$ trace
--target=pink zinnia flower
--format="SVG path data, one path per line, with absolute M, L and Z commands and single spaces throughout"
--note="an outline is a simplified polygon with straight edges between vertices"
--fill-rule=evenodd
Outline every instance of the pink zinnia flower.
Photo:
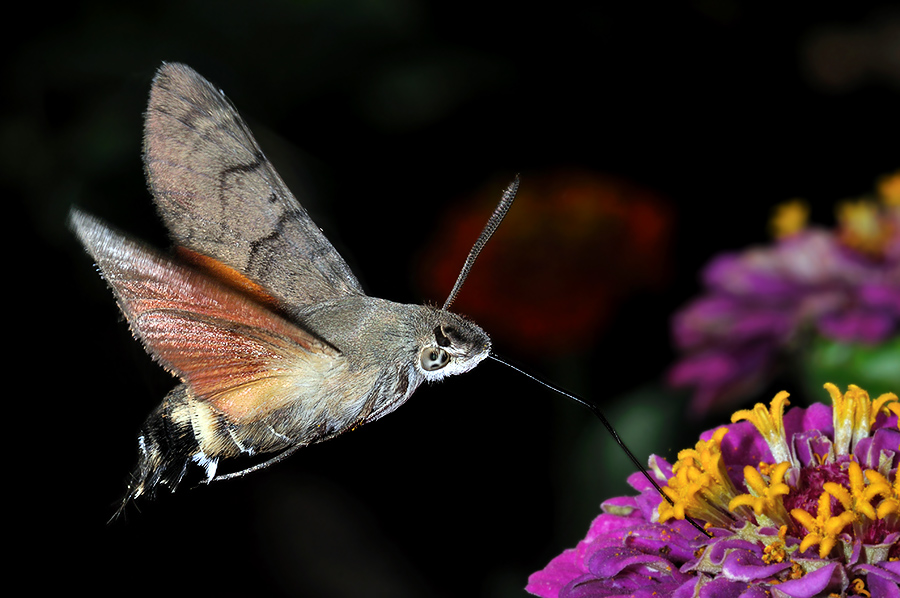
M 529 577 L 528 592 L 546 598 L 573 598 L 623 596 L 795 597 L 830 596 L 900 597 L 900 485 L 896 471 L 900 460 L 899 403 L 896 394 L 886 394 L 873 401 L 863 389 L 851 385 L 843 395 L 834 385 L 825 384 L 834 406 L 820 404 L 784 411 L 788 394 L 779 392 L 767 410 L 763 404 L 733 414 L 732 423 L 704 433 L 694 449 L 682 450 L 674 467 L 656 455 L 650 458 L 650 469 L 674 504 L 664 501 L 641 474 L 633 474 L 628 481 L 641 494 L 605 501 L 584 540 Z M 711 537 L 705 536 L 683 519 L 686 515 L 704 524 Z
M 878 202 L 869 200 L 842 203 L 838 210 L 839 227 L 835 230 L 805 228 L 805 211 L 800 203 L 792 203 L 776 215 L 776 234 L 780 237 L 775 244 L 717 256 L 704 270 L 703 279 L 707 292 L 673 317 L 673 337 L 682 357 L 668 374 L 671 385 L 694 388 L 692 411 L 702 413 L 715 406 L 737 401 L 753 393 L 766 382 L 786 353 L 800 351 L 809 330 L 833 341 L 870 344 L 882 343 L 900 331 L 900 173 L 882 181 Z

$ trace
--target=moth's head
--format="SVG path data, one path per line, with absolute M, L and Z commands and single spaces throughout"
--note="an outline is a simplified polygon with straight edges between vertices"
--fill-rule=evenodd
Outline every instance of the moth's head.
M 475 260 L 484 246 L 497 228 L 512 204 L 519 185 L 519 178 L 517 175 L 514 180 L 506 189 L 500 202 L 471 250 L 455 283 L 441 309 L 425 307 L 425 330 L 418 330 L 419 352 L 415 365 L 420 374 L 428 381 L 439 380 L 447 376 L 465 372 L 473 368 L 490 354 L 491 343 L 489 337 L 480 327 L 448 310 L 461 288 Z
M 462 373 L 470 370 L 488 356 L 491 346 L 490 338 L 479 326 L 451 312 L 441 309 L 425 307 L 424 317 L 419 321 L 418 340 L 418 353 L 414 365 L 427 381 L 436 381 L 448 376 Z

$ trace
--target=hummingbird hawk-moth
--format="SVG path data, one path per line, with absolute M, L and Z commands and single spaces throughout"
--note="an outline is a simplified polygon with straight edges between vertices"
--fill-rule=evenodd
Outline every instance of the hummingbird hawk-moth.
M 401 406 L 422 383 L 469 371 L 490 354 L 491 341 L 481 327 L 448 310 L 480 248 L 499 223 L 513 199 L 519 180 L 511 184 L 472 252 L 444 307 L 400 304 L 366 295 L 349 267 L 274 170 L 233 105 L 205 79 L 186 65 L 169 63 L 159 69 L 153 81 L 145 120 L 143 161 L 155 205 L 177 249 L 171 256 L 120 233 L 90 215 L 74 209 L 69 221 L 115 295 L 135 337 L 158 362 L 181 381 L 146 420 L 138 438 L 138 463 L 121 507 L 139 496 L 152 496 L 162 486 L 174 492 L 193 462 L 205 469 L 206 482 L 242 475 L 279 461 L 298 448 L 329 439 L 355 427 L 378 419 Z M 265 455 L 269 459 L 235 473 L 216 476 L 219 461 L 241 455 Z

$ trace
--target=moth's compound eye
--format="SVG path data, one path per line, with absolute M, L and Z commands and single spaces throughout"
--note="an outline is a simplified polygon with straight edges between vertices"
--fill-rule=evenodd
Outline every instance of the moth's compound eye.
M 439 347 L 425 347 L 420 354 L 420 362 L 423 369 L 427 371 L 432 371 L 440 369 L 446 366 L 450 360 L 450 356 L 448 352 Z

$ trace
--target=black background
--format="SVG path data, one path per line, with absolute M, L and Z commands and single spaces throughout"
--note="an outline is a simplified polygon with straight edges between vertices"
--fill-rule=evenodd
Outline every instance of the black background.
M 107 290 L 64 225 L 68 208 L 74 204 L 160 246 L 167 244 L 144 184 L 140 154 L 143 109 L 154 71 L 161 61 L 185 61 L 226 91 L 248 120 L 271 159 L 352 265 L 370 294 L 405 302 L 423 301 L 412 265 L 448 210 L 487 181 L 574 167 L 621 176 L 666 197 L 676 211 L 671 284 L 626 303 L 589 351 L 539 358 L 540 351 L 498 346 L 499 351 L 605 405 L 637 453 L 672 455 L 712 423 L 686 421 L 682 394 L 661 405 L 641 398 L 671 363 L 668 317 L 699 290 L 696 273 L 714 253 L 766 241 L 766 223 L 773 204 L 798 195 L 811 200 L 814 220 L 831 223 L 833 201 L 869 192 L 876 178 L 897 168 L 900 13 L 888 3 L 860 2 L 839 11 L 812 4 L 728 1 L 539 4 L 344 0 L 336 2 L 158 2 L 145 6 L 97 2 L 25 6 L 23 16 L 8 19 L 4 42 L 0 170 L 6 217 L 7 365 L 5 443 L 12 577 L 24 576 L 30 592 L 87 591 L 97 595 L 520 596 L 529 574 L 582 537 L 601 500 L 624 492 L 625 457 L 609 448 L 598 423 L 582 410 L 488 363 L 465 376 L 424 389 L 394 415 L 326 444 L 302 450 L 285 463 L 241 480 L 181 491 L 108 524 L 135 458 L 135 434 L 143 418 L 173 384 L 130 337 Z

